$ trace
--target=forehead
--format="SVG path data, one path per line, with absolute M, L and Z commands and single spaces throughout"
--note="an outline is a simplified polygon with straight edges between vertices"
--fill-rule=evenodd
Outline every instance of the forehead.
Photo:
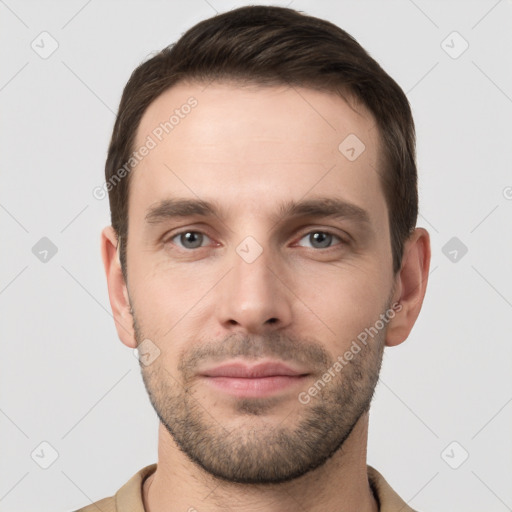
M 134 150 L 150 146 L 132 172 L 130 188 L 130 207 L 148 206 L 168 197 L 185 196 L 228 203 L 232 206 L 251 205 L 256 209 L 289 199 L 297 199 L 311 193 L 336 195 L 361 206 L 370 205 L 385 207 L 379 176 L 380 139 L 373 116 L 360 104 L 349 104 L 337 94 L 299 87 L 277 86 L 243 86 L 227 82 L 207 84 L 181 83 L 166 91 L 151 104 L 143 115 L 137 133 Z

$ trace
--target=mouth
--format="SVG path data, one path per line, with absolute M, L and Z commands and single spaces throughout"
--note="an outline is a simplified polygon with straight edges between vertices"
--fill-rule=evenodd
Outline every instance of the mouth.
M 270 361 L 251 365 L 241 362 L 230 362 L 202 371 L 199 376 L 210 386 L 214 389 L 236 397 L 263 398 L 277 394 L 281 392 L 290 391 L 295 387 L 302 385 L 309 373 L 292 367 L 276 361 Z

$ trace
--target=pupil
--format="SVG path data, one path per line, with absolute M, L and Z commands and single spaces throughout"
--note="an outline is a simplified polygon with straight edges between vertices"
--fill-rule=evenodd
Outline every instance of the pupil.
M 312 235 L 315 243 L 319 243 L 321 247 L 325 247 L 329 245 L 330 238 L 328 238 L 332 235 L 322 232 L 317 232 Z
M 201 236 L 203 236 L 198 233 L 192 232 L 188 232 L 181 235 L 185 238 L 185 243 L 183 243 L 183 237 L 182 240 L 183 245 L 189 248 L 195 248 L 201 246 L 201 240 L 202 242 Z M 188 246 L 186 245 L 189 244 Z

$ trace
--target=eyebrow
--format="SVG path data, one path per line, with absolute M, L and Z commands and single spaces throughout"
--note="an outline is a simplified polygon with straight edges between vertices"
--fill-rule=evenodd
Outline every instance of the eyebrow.
M 313 199 L 297 201 L 292 200 L 282 203 L 275 214 L 270 217 L 276 223 L 288 218 L 314 217 L 352 220 L 362 224 L 370 224 L 370 217 L 366 210 L 354 204 L 341 199 L 328 197 L 322 197 Z M 157 224 L 174 218 L 194 216 L 211 217 L 215 216 L 222 219 L 221 209 L 217 203 L 197 199 L 171 198 L 163 200 L 148 208 L 145 218 L 148 224 Z

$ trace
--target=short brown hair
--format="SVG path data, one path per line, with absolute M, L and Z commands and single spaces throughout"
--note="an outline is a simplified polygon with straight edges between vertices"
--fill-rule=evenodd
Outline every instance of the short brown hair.
M 388 208 L 394 273 L 400 270 L 404 243 L 415 228 L 418 210 L 417 176 L 415 150 L 415 128 L 408 100 L 400 87 L 360 45 L 352 36 L 332 23 L 288 8 L 265 6 L 247 6 L 214 16 L 197 24 L 184 33 L 180 39 L 162 50 L 134 70 L 124 89 L 106 160 L 105 175 L 107 184 L 130 159 L 141 118 L 150 104 L 165 91 L 181 81 L 209 82 L 213 80 L 234 80 L 241 84 L 302 86 L 338 94 L 343 97 L 347 93 L 365 106 L 375 118 L 382 143 L 380 178 Z M 109 189 L 112 226 L 122 241 L 120 251 L 121 266 L 126 281 L 126 248 L 128 228 L 128 200 L 130 174 Z

